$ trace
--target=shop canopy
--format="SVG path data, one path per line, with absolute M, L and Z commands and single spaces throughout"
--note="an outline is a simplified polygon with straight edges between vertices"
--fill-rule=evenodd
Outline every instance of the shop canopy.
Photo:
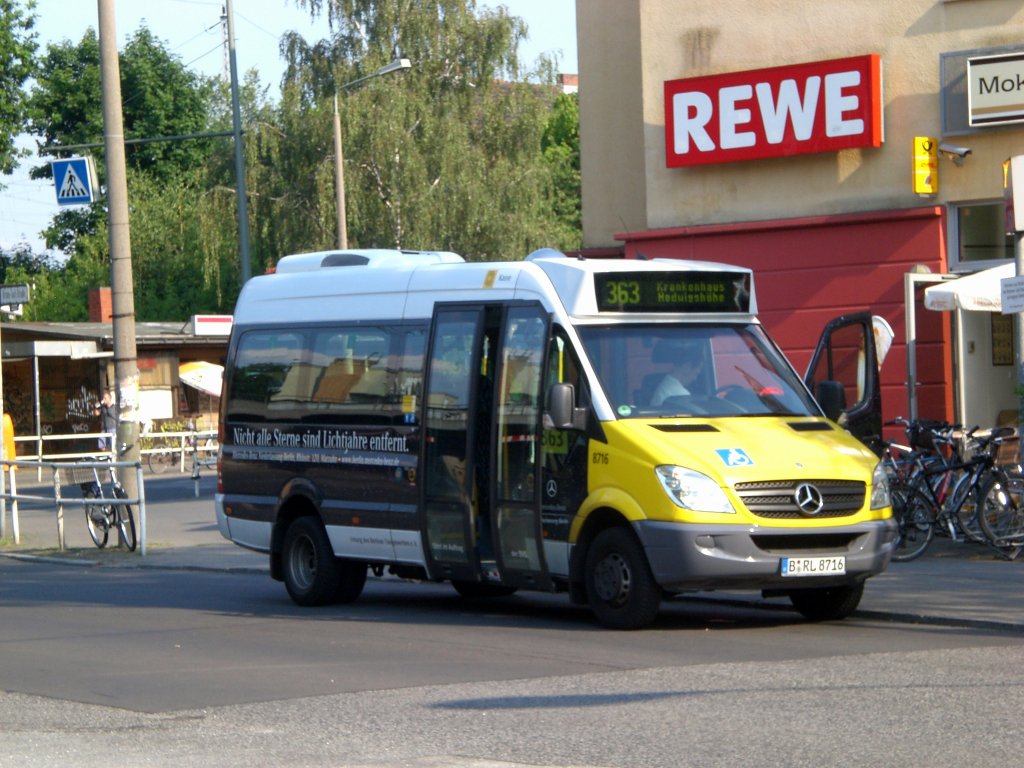
M 1002 307 L 1001 300 L 1001 279 L 1016 276 L 1016 264 L 1010 263 L 926 288 L 924 302 L 926 308 L 939 311 L 949 311 L 956 310 L 1000 312 Z
M 179 367 L 179 378 L 185 384 L 213 397 L 219 397 L 221 392 L 223 373 L 223 366 L 202 361 L 182 363 Z

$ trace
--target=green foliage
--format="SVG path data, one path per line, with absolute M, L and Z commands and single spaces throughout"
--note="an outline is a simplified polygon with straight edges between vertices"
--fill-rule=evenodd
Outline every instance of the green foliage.
M 23 307 L 22 321 L 58 321 L 67 322 L 84 321 L 88 319 L 88 292 L 90 288 L 108 283 L 105 275 L 109 274 L 109 267 L 105 260 L 89 256 L 78 256 L 62 266 L 45 256 L 28 256 L 9 258 L 10 254 L 4 254 L 2 260 L 5 265 L 3 281 L 10 284 L 28 283 L 33 287 L 31 301 Z
M 0 251 L 0 284 L 28 282 L 37 275 L 47 272 L 55 267 L 54 263 L 49 255 L 35 255 L 29 245 L 25 244 L 6 251 Z M 27 279 L 14 280 L 14 276 Z
M 40 64 L 30 98 L 30 132 L 36 136 L 39 146 L 51 149 L 64 145 L 72 145 L 100 141 L 103 135 L 102 116 L 100 97 L 100 60 L 99 43 L 95 31 L 89 28 L 78 45 L 66 41 L 58 45 L 50 44 Z M 50 168 L 47 164 L 32 169 L 32 178 L 50 178 Z M 97 163 L 98 173 L 102 163 Z
M 123 121 L 126 139 L 167 137 L 206 132 L 211 119 L 212 83 L 190 71 L 143 26 L 133 34 L 120 56 L 120 64 Z M 77 45 L 69 41 L 49 46 L 31 95 L 31 132 L 39 138 L 40 147 L 50 150 L 69 145 L 102 144 L 103 129 L 99 42 L 95 31 L 89 27 Z M 126 145 L 126 160 L 129 166 L 165 179 L 202 166 L 211 152 L 210 139 L 184 141 L 166 141 Z M 101 183 L 104 175 L 103 146 L 97 146 L 89 151 L 95 156 Z M 48 165 L 33 169 L 34 177 L 49 177 L 50 170 Z M 56 156 L 68 156 L 69 152 L 57 152 Z
M 517 48 L 527 29 L 503 7 L 478 11 L 469 0 L 302 0 L 312 14 L 327 13 L 336 35 L 311 46 L 291 35 L 281 45 L 291 65 L 286 80 L 301 92 L 294 105 L 310 104 L 312 114 L 328 115 L 323 105 L 340 88 L 349 243 L 355 247 L 400 247 L 454 250 L 473 260 L 518 259 L 540 246 L 576 248 L 580 236 L 562 218 L 565 163 L 546 160 L 541 148 L 549 110 L 556 94 L 552 81 L 553 64 L 543 59 L 535 73 L 521 69 Z M 414 62 L 411 72 L 370 81 L 353 91 L 343 85 L 366 75 L 400 54 Z
M 546 126 L 542 143 L 543 156 L 550 168 L 553 185 L 551 201 L 556 218 L 565 231 L 563 243 L 573 243 L 562 247 L 569 249 L 579 248 L 582 244 L 581 185 L 579 143 L 579 107 L 577 94 L 560 94 L 555 101 L 553 113 Z
M 241 91 L 252 274 L 261 274 L 284 254 L 332 248 L 336 241 L 334 97 L 337 90 L 342 133 L 349 246 L 453 250 L 473 260 L 519 259 L 540 246 L 571 250 L 580 246 L 578 101 L 554 88 L 555 61 L 542 57 L 529 71 L 519 62 L 518 49 L 527 28 L 504 8 L 478 10 L 473 0 L 299 0 L 312 14 L 328 14 L 333 36 L 313 43 L 288 33 L 280 45 L 289 66 L 277 102 L 269 100 L 256 72 L 247 73 Z M 128 149 L 131 246 L 136 317 L 140 320 L 184 320 L 196 312 L 231 312 L 240 287 L 236 184 L 231 138 L 148 143 Z M 144 28 L 133 34 L 120 59 L 126 135 L 147 137 L 230 130 L 230 89 L 192 75 Z M 80 40 L 49 47 L 31 99 L 32 131 L 48 148 L 96 141 L 102 136 L 98 40 L 91 29 Z M 110 283 L 104 203 L 59 212 L 46 234 L 48 243 L 72 255 L 64 265 L 46 264 L 33 275 L 37 290 L 27 320 L 85 320 L 88 289 Z M 411 59 L 413 69 L 346 87 L 399 56 Z
M 36 36 L 33 30 L 36 17 L 34 13 L 35 1 L 29 0 L 23 5 L 17 0 L 0 0 L 0 172 L 10 175 L 17 167 L 19 158 L 27 153 L 15 146 L 15 139 L 24 130 L 26 118 L 26 100 L 23 88 L 25 83 L 34 73 L 34 58 L 37 47 Z

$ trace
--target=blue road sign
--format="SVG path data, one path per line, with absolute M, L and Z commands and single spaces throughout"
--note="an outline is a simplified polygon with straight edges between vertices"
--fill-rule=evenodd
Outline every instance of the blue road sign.
M 55 184 L 57 201 L 58 205 L 79 205 L 94 202 L 95 180 L 92 157 L 75 157 L 50 161 Z

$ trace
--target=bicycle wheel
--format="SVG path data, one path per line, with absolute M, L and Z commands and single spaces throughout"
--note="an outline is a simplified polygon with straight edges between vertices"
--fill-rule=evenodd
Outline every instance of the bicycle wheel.
M 137 545 L 136 528 L 131 506 L 127 504 L 117 504 L 114 508 L 114 513 L 119 533 L 120 540 L 129 551 L 134 551 Z M 122 499 L 127 497 L 123 489 L 118 486 L 114 487 L 114 493 L 117 498 Z
M 908 562 L 920 556 L 926 550 L 934 535 L 934 507 L 925 494 L 915 487 L 903 484 L 897 484 L 890 487 L 893 511 L 898 527 L 897 541 L 891 559 L 896 562 Z
M 85 507 L 85 514 L 88 531 L 95 545 L 99 548 L 103 548 L 107 544 L 110 525 L 109 516 L 109 507 L 101 504 L 87 504 Z M 88 498 L 95 498 L 89 494 Z
M 967 540 L 977 543 L 984 543 L 986 538 L 978 520 L 980 506 L 979 502 L 980 496 L 979 489 L 981 484 L 976 485 L 963 482 L 956 487 L 947 507 L 951 511 L 956 510 L 956 522 L 959 529 Z
M 990 545 L 1012 560 L 1024 549 L 1024 510 L 1021 503 L 1021 493 L 1024 488 L 1024 478 L 1010 478 L 1002 472 L 996 472 L 989 480 L 980 492 L 981 500 L 978 521 Z
M 150 471 L 156 474 L 161 474 L 167 471 L 171 466 L 173 462 L 173 455 L 168 452 L 156 452 L 147 454 L 147 465 Z

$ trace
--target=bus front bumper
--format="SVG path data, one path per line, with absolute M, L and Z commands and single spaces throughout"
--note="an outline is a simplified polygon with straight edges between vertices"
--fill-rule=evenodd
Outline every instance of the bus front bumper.
M 895 520 L 889 519 L 841 527 L 786 529 L 731 525 L 697 526 L 656 522 L 640 522 L 634 527 L 645 549 L 655 579 L 668 593 L 719 589 L 790 589 L 855 583 L 885 571 L 894 548 L 897 530 Z

